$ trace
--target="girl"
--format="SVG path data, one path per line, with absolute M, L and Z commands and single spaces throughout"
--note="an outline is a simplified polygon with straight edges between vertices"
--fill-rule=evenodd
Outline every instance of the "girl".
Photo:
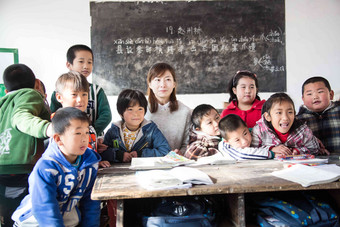
M 147 101 L 143 93 L 137 90 L 126 89 L 119 94 L 117 102 L 117 110 L 123 120 L 115 123 L 114 123 L 105 135 L 104 139 L 104 143 L 108 146 L 107 150 L 101 153 L 102 159 L 112 162 L 131 162 L 132 157 L 148 157 L 165 156 L 170 150 L 169 144 L 161 132 L 153 122 L 144 119 L 145 112 L 147 111 Z
M 224 109 L 221 115 L 221 118 L 229 114 L 235 114 L 240 116 L 246 123 L 249 128 L 253 128 L 255 125 L 257 120 L 261 119 L 261 109 L 265 100 L 261 100 L 258 94 L 258 82 L 257 78 L 255 74 L 248 71 L 238 71 L 232 79 L 229 84 L 229 91 L 230 97 L 229 101 L 230 103 L 225 110 Z
M 163 63 L 157 63 L 149 69 L 147 80 L 148 84 L 148 88 L 147 92 L 149 104 L 149 110 L 145 117 L 147 119 L 151 120 L 156 123 L 166 138 L 172 150 L 181 154 L 185 154 L 184 153 L 188 144 L 191 112 L 191 110 L 176 98 L 176 88 L 177 84 L 175 71 L 169 64 Z
M 262 112 L 263 113 L 262 117 L 252 131 L 253 140 L 251 145 L 254 147 L 267 147 L 277 155 L 293 155 L 309 153 L 310 154 L 318 154 L 319 150 L 319 144 L 316 138 L 308 127 L 300 121 L 295 118 L 295 114 L 294 104 L 291 98 L 286 93 L 275 93 L 266 102 L 263 107 Z

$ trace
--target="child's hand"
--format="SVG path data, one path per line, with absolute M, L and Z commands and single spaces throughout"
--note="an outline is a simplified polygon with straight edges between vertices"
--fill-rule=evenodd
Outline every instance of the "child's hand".
M 98 153 L 101 153 L 107 149 L 109 147 L 107 145 L 103 144 L 103 138 L 98 138 L 97 142 L 98 140 L 97 149 Z
M 52 123 L 50 123 L 47 128 L 46 130 L 46 134 L 48 137 L 52 137 L 53 135 Z
M 300 153 L 298 149 L 294 148 L 292 148 L 292 154 L 295 155 L 299 155 Z
M 133 151 L 130 153 L 132 157 L 138 157 L 137 152 L 135 151 Z
M 174 149 L 176 150 L 172 150 L 177 154 L 182 155 L 181 151 L 178 149 Z
M 287 147 L 281 144 L 282 145 L 279 145 L 271 149 L 275 154 L 275 156 L 282 155 L 291 155 L 292 153 L 292 151 Z
M 126 152 L 124 152 L 123 158 L 123 162 L 131 162 L 132 156 L 130 153 Z
M 107 161 L 100 161 L 99 164 L 99 166 L 104 168 L 109 167 L 111 166 L 109 162 Z

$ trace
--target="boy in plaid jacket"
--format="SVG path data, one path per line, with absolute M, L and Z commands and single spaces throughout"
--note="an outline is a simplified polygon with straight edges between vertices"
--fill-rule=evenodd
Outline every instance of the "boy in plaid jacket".
M 302 87 L 302 97 L 304 104 L 300 108 L 297 117 L 299 119 L 306 122 L 308 126 L 313 132 L 316 137 L 320 139 L 325 146 L 327 150 L 331 152 L 335 152 L 340 151 L 340 101 L 333 102 L 334 93 L 330 86 L 328 80 L 322 77 L 312 77 L 305 81 Z

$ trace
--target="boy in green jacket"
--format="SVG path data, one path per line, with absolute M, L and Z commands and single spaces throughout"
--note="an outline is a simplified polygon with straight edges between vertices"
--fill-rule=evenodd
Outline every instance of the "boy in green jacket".
M 44 100 L 41 94 L 35 90 L 40 84 L 36 82 L 35 76 L 30 68 L 22 64 L 15 64 L 7 67 L 4 72 L 3 77 L 6 95 L 0 99 L 0 215 L 3 221 L 0 226 L 13 226 L 11 215 L 19 204 L 23 197 L 27 194 L 28 186 L 28 176 L 37 160 L 40 158 L 43 151 L 43 139 L 52 135 L 52 129 L 49 122 L 50 116 L 44 105 Z
M 107 97 L 103 89 L 99 86 L 95 84 L 90 84 L 90 90 L 88 98 L 87 114 L 89 115 L 91 122 L 95 129 L 98 136 L 101 136 L 103 133 L 105 128 L 108 126 L 112 119 L 112 116 L 109 103 L 108 102 Z M 87 78 L 92 72 L 93 64 L 94 59 L 92 50 L 88 46 L 79 44 L 70 47 L 67 52 L 67 61 L 66 65 L 69 70 L 75 71 L 80 73 Z M 51 102 L 50 106 L 52 113 L 63 106 L 57 101 L 54 91 L 51 97 Z

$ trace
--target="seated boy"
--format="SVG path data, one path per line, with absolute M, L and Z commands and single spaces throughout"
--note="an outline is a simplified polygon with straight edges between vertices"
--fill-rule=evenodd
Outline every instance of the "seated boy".
M 97 173 L 100 156 L 87 147 L 89 130 L 89 120 L 85 112 L 72 107 L 68 107 L 57 110 L 52 120 L 53 132 L 53 139 L 44 153 L 42 157 L 35 166 L 29 178 L 29 194 L 24 198 L 12 217 L 15 222 L 15 226 L 99 226 L 100 208 L 100 201 L 95 201 L 90 198 L 92 189 Z
M 219 144 L 219 151 L 223 153 L 224 156 L 231 159 L 237 160 L 241 160 L 258 159 L 256 160 L 265 159 L 271 159 L 275 157 L 274 152 L 270 151 L 269 148 L 256 148 L 250 147 L 252 140 L 251 134 L 245 122 L 237 115 L 229 114 L 220 120 L 219 124 L 219 128 L 221 135 L 223 139 Z
M 3 74 L 3 79 L 7 94 L 0 99 L 0 138 L 1 143 L 0 150 L 0 217 L 3 221 L 0 226 L 13 226 L 11 216 L 23 197 L 28 193 L 28 176 L 37 161 L 41 156 L 43 152 L 43 139 L 53 134 L 49 122 L 50 116 L 44 105 L 43 96 L 34 89 L 37 82 L 34 74 L 30 68 L 22 64 L 15 64 L 7 67 Z
M 167 141 L 164 136 L 158 128 L 156 124 L 143 118 L 147 110 L 147 101 L 143 93 L 137 90 L 126 89 L 119 94 L 117 102 L 117 109 L 122 119 L 122 120 L 113 124 L 104 137 L 104 142 L 109 148 L 101 154 L 102 158 L 110 162 L 130 162 L 133 157 L 148 157 L 165 156 L 171 149 Z
M 302 98 L 304 105 L 300 107 L 297 118 L 306 122 L 308 126 L 313 132 L 314 136 L 321 140 L 321 141 L 328 151 L 333 152 L 340 152 L 340 102 L 338 101 L 334 102 L 330 101 L 333 99 L 334 93 L 327 79 L 320 77 L 313 77 L 308 79 L 303 83 L 302 90 Z
M 103 89 L 99 86 L 94 84 L 90 84 L 90 89 L 88 97 L 88 105 L 86 109 L 87 115 L 88 113 L 90 117 L 91 123 L 96 131 L 97 135 L 103 134 L 104 130 L 109 124 L 111 122 L 112 116 L 110 106 L 108 102 L 107 97 Z M 80 73 L 87 78 L 92 72 L 93 64 L 94 57 L 91 48 L 85 45 L 77 44 L 69 48 L 67 52 L 67 60 L 66 65 L 68 69 Z M 56 99 L 55 93 L 53 93 L 51 97 L 51 111 L 54 112 L 62 106 Z
M 63 74 L 57 79 L 56 84 L 56 97 L 58 101 L 62 104 L 62 107 L 74 107 L 84 112 L 86 111 L 87 106 L 88 102 L 89 84 L 85 77 L 79 73 L 74 71 L 70 71 L 70 72 Z M 97 140 L 96 132 L 90 124 L 89 131 L 89 142 L 88 147 L 98 152 L 103 152 L 101 151 L 106 150 L 107 146 L 102 143 L 102 140 Z M 109 167 L 110 163 L 106 161 L 102 161 L 98 164 L 102 167 Z
M 218 144 L 220 141 L 220 134 L 218 124 L 220 120 L 220 116 L 216 109 L 212 105 L 203 104 L 198 106 L 193 110 L 191 118 L 192 128 L 190 131 L 189 144 L 184 156 L 190 159 L 196 160 L 201 157 L 214 155 L 214 154 L 218 153 Z

